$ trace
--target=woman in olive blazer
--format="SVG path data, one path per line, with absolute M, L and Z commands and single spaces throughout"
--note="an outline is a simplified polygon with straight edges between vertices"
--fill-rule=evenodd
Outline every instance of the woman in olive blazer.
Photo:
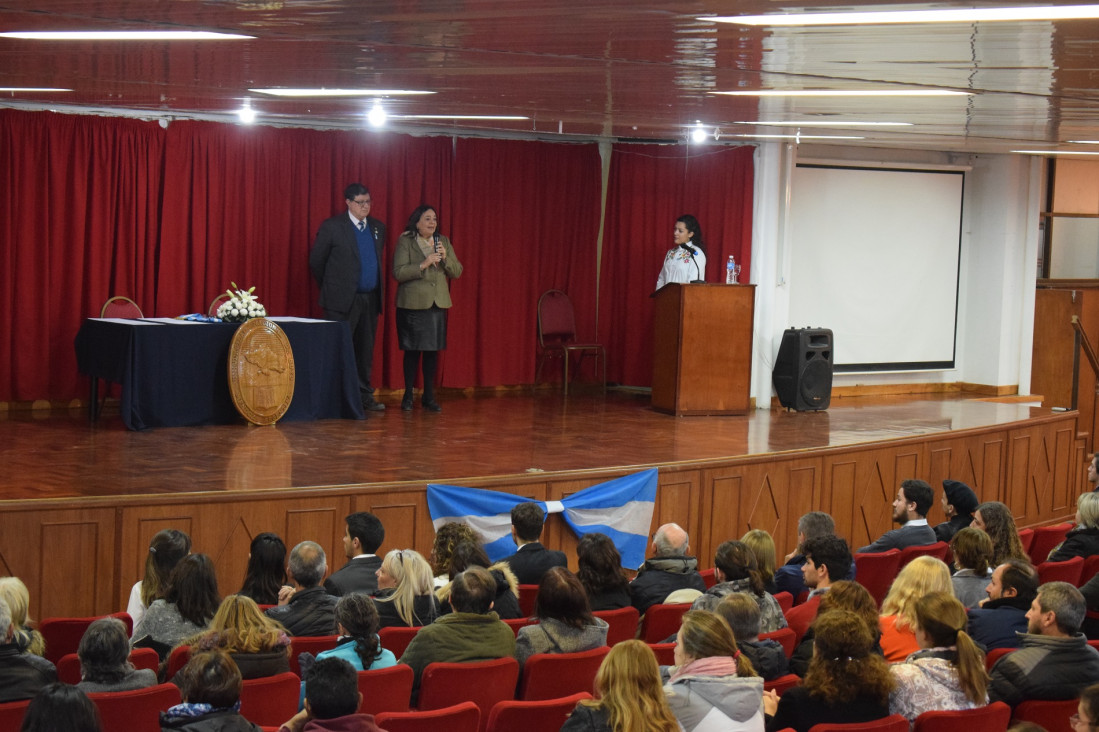
M 449 279 L 459 277 L 463 269 L 455 254 L 448 238 L 437 233 L 438 217 L 434 207 L 422 205 L 411 214 L 406 229 L 398 239 L 394 255 L 393 274 L 398 282 L 396 318 L 399 346 L 404 352 L 403 365 L 405 389 L 401 410 L 410 411 L 413 407 L 413 389 L 422 359 L 423 387 L 422 405 L 425 409 L 435 412 L 441 411 L 434 394 L 439 351 L 446 348 L 447 311 L 452 305 L 448 285 Z

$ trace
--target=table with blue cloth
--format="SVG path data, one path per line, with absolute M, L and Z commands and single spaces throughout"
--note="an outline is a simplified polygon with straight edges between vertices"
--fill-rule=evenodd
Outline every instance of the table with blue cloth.
M 199 323 L 161 319 L 136 320 L 88 318 L 80 328 L 75 343 L 79 371 L 91 378 L 90 416 L 96 418 L 98 378 L 121 385 L 120 412 L 126 427 L 135 430 L 163 427 L 236 423 L 242 420 L 233 403 L 229 387 L 228 360 L 230 345 L 239 323 Z M 286 334 L 294 354 L 295 382 L 293 398 L 283 420 L 364 419 L 349 328 L 347 322 L 272 318 Z

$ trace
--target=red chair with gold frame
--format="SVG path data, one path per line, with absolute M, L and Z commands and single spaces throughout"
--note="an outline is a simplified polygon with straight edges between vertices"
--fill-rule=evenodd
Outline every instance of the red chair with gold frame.
M 596 358 L 596 366 L 600 357 L 602 358 L 602 385 L 605 391 L 606 383 L 606 352 L 603 344 L 579 342 L 576 339 L 575 311 L 571 300 L 567 294 L 560 290 L 553 289 L 547 291 L 540 296 L 537 307 L 538 325 L 539 358 L 536 372 L 535 385 L 539 383 L 545 360 L 551 357 L 560 357 L 562 361 L 562 380 L 564 393 L 567 397 L 569 385 L 569 361 L 572 353 L 580 353 L 580 358 L 576 370 L 581 367 L 586 356 L 592 353 Z

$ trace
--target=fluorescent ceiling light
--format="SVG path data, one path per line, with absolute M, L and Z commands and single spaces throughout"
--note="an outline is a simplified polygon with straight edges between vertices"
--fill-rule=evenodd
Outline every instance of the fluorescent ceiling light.
M 1010 150 L 1011 153 L 1038 155 L 1073 155 L 1090 156 L 1099 155 L 1099 152 L 1079 151 L 1065 151 L 1043 150 Z
M 853 127 L 884 126 L 913 126 L 913 123 L 901 122 L 878 122 L 851 120 L 844 121 L 836 120 L 823 121 L 815 120 L 793 120 L 789 121 L 736 121 L 732 124 L 763 126 L 798 126 L 809 127 L 830 126 Z
M 510 115 L 453 115 L 431 114 L 410 114 L 408 115 L 391 115 L 390 119 L 443 120 L 480 120 L 503 121 L 516 120 L 518 121 L 530 119 L 526 116 Z
M 812 139 L 851 140 L 861 140 L 867 138 L 860 136 L 841 136 L 819 135 L 795 135 L 773 134 L 735 134 L 728 137 L 745 138 L 770 139 L 790 139 L 803 140 Z
M 698 20 L 752 26 L 807 26 L 830 25 L 897 24 L 932 23 L 966 23 L 988 21 L 1025 21 L 1099 18 L 1099 5 L 1071 5 L 1067 6 L 1046 6 L 991 8 L 965 8 L 930 10 L 776 14 L 770 15 L 702 17 Z
M 766 90 L 744 91 L 717 91 L 708 93 L 718 95 L 772 97 L 859 97 L 948 96 L 971 95 L 971 92 L 933 89 L 889 90 L 837 90 L 815 89 L 802 89 L 800 90 Z
M 391 89 L 337 89 L 315 88 L 254 88 L 248 90 L 251 92 L 283 97 L 321 97 L 400 96 L 423 95 L 434 94 L 434 91 L 426 91 Z
M 64 88 L 32 87 L 0 87 L 0 92 L 72 92 L 72 89 Z
M 0 33 L 0 37 L 35 40 L 91 41 L 102 40 L 140 40 L 145 41 L 168 40 L 226 40 L 251 39 L 255 36 L 201 31 L 56 31 L 47 32 L 8 32 Z
M 1099 140 L 1070 140 L 1069 143 L 1072 144 L 1099 144 Z

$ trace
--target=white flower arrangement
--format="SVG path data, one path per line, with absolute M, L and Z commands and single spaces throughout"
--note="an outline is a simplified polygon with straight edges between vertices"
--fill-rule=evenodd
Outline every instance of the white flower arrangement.
M 254 295 L 255 285 L 246 291 L 239 288 L 235 282 L 231 282 L 232 289 L 226 291 L 230 299 L 221 304 L 217 311 L 217 318 L 227 322 L 244 322 L 250 319 L 266 317 L 267 313 L 264 307 Z

